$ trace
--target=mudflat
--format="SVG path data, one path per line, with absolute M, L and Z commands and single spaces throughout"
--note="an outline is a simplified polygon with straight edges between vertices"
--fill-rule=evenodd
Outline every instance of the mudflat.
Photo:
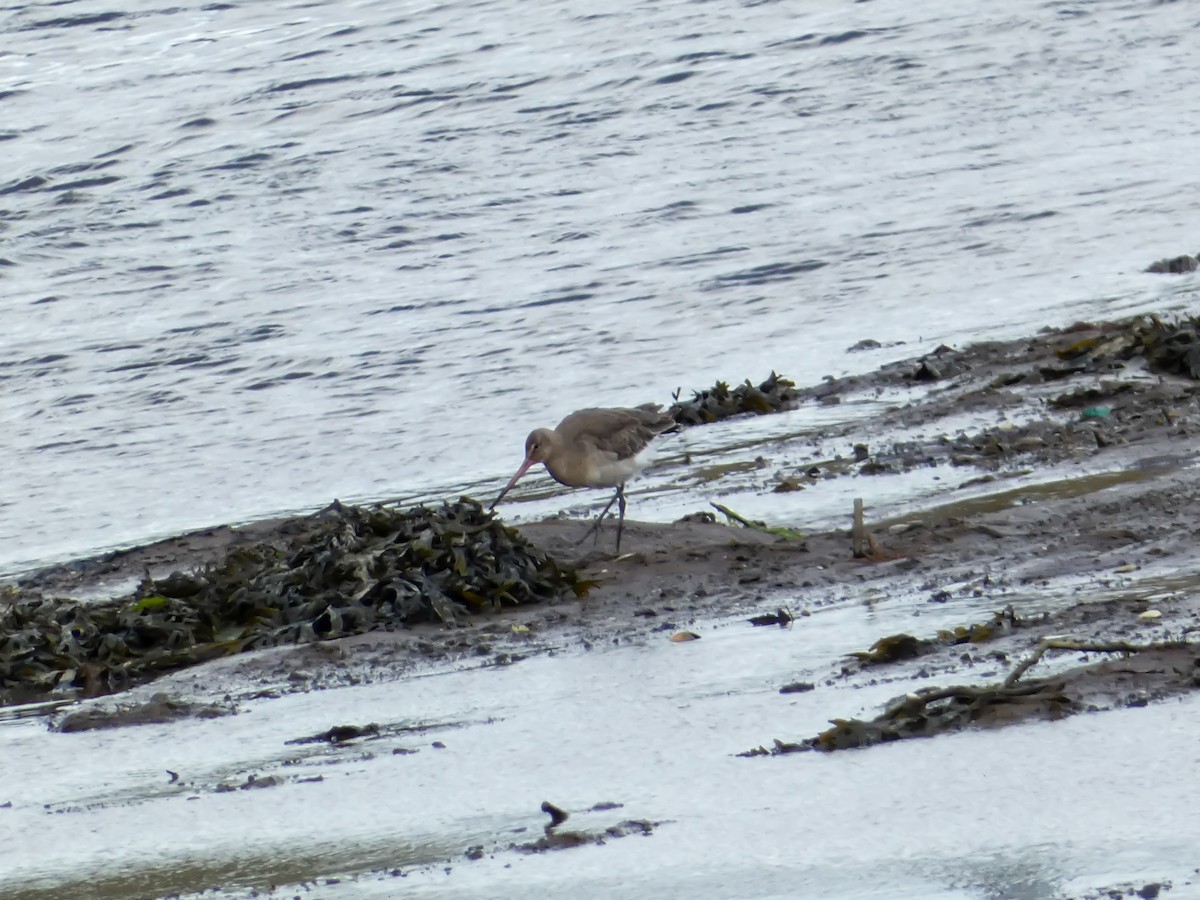
M 769 527 L 697 498 L 697 513 L 673 523 L 628 522 L 621 556 L 610 553 L 611 527 L 580 545 L 589 522 L 562 518 L 520 525 L 517 534 L 578 578 L 577 590 L 548 601 L 482 611 L 446 622 L 385 622 L 364 633 L 232 655 L 210 654 L 200 667 L 60 712 L 58 725 L 69 729 L 159 720 L 146 707 L 167 718 L 234 710 L 241 698 L 400 677 L 433 664 L 508 665 L 534 654 L 584 652 L 598 645 L 667 639 L 706 621 L 739 616 L 798 630 L 827 607 L 907 597 L 935 606 L 941 623 L 964 597 L 972 610 L 955 627 L 886 635 L 854 656 L 832 658 L 815 680 L 833 684 L 927 681 L 918 691 L 904 690 L 872 720 L 847 719 L 821 735 L 797 735 L 775 722 L 774 743 L 747 734 L 749 753 L 839 749 L 977 725 L 997 725 L 1150 702 L 1195 688 L 1200 653 L 1188 637 L 1197 626 L 1197 475 L 1194 433 L 1200 422 L 1194 324 L 1140 318 L 1050 331 L 1019 340 L 948 349 L 785 394 L 789 404 L 834 404 L 866 395 L 896 398 L 868 424 L 821 430 L 821 446 L 845 442 L 846 452 L 775 477 L 775 491 L 801 490 L 829 479 L 857 479 L 869 506 L 875 484 L 931 469 L 946 469 L 946 489 L 901 516 L 863 523 L 866 535 L 847 528 L 804 534 L 801 524 Z M 9 597 L 109 597 L 217 563 L 236 549 L 285 541 L 304 527 L 302 517 L 219 527 L 30 573 L 8 588 Z M 997 423 L 970 434 L 937 427 L 965 415 Z M 72 700 L 90 689 L 79 676 L 46 696 Z M 36 699 L 29 691 L 11 690 L 10 699 Z M 834 702 L 830 719 L 844 715 Z
M 914 827 L 931 847 L 949 843 L 947 868 L 913 876 L 911 896 L 929 896 L 962 878 L 961 833 L 941 820 L 972 821 L 978 853 L 1011 843 L 1013 816 L 1032 823 L 1027 853 L 1019 842 L 1011 869 L 980 874 L 991 896 L 1015 896 L 1033 867 L 1073 896 L 1152 896 L 1192 882 L 1173 850 L 1192 818 L 1187 807 L 1130 774 L 1128 753 L 1144 749 L 1138 717 L 1160 723 L 1159 744 L 1137 764 L 1165 781 L 1192 733 L 1161 729 L 1166 704 L 1197 686 L 1197 475 L 1194 433 L 1200 420 L 1196 324 L 1143 318 L 1075 327 L 898 361 L 866 374 L 799 388 L 781 378 L 700 392 L 675 412 L 698 429 L 719 418 L 728 437 L 747 416 L 797 409 L 770 438 L 677 456 L 648 479 L 693 509 L 675 522 L 627 521 L 619 557 L 611 524 L 593 542 L 585 513 L 508 526 L 474 498 L 353 508 L 336 502 L 310 515 L 208 529 L 30 572 L 0 588 L 0 656 L 9 752 L 27 774 L 0 803 L 18 835 L 1 889 L 19 897 L 191 895 L 216 888 L 226 896 L 390 893 L 400 877 L 439 896 L 526 896 L 547 877 L 565 890 L 596 883 L 542 855 L 603 853 L 603 872 L 646 878 L 654 895 L 694 896 L 713 870 L 696 867 L 695 847 L 721 847 L 731 834 L 755 834 L 773 862 L 742 860 L 745 842 L 710 865 L 737 869 L 740 892 L 860 895 L 864 876 L 895 889 L 892 860 L 910 853 Z M 1157 854 L 1123 866 L 1138 881 L 1116 883 L 1106 825 L 1114 811 L 1155 821 Z M 779 494 L 788 510 L 810 497 L 846 498 L 840 527 L 814 529 L 788 515 L 761 522 L 735 507 Z M 1033 816 L 1045 795 L 1078 804 L 1075 749 L 1082 733 L 1091 747 L 1085 774 L 1121 803 L 1097 801 L 1080 821 Z M 132 812 L 165 843 L 107 842 Z M 879 872 L 829 864 L 850 845 L 880 861 Z M 981 771 L 1007 785 L 1035 779 L 1041 787 L 990 794 L 975 782 Z M 224 840 L 193 849 L 194 823 L 217 823 Z M 783 840 L 806 850 L 780 870 L 775 850 Z M 1044 841 L 1071 830 L 1047 859 Z M 825 413 L 797 430 L 806 407 Z M 651 491 L 630 497 L 634 515 Z

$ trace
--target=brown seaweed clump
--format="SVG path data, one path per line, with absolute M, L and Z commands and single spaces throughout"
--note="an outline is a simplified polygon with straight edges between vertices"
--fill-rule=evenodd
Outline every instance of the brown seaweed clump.
M 761 746 L 737 754 L 746 757 L 859 748 L 899 740 L 933 736 L 973 727 L 998 727 L 1032 720 L 1053 720 L 1105 706 L 1135 707 L 1197 689 L 1195 672 L 1200 664 L 1200 647 L 1178 639 L 1140 644 L 1121 640 L 1079 641 L 1055 636 L 1042 639 L 1029 657 L 1015 667 L 1003 681 L 991 684 L 923 688 L 893 700 L 875 719 L 833 719 L 831 728 L 796 743 L 776 739 L 772 748 Z M 1022 676 L 1050 650 L 1092 653 L 1121 654 L 1121 658 L 1078 665 L 1050 677 L 1021 681 Z
M 680 425 L 689 426 L 709 423 L 745 413 L 766 414 L 792 408 L 799 398 L 794 383 L 772 371 L 771 375 L 757 387 L 748 380 L 732 389 L 726 382 L 718 381 L 712 389 L 693 392 L 693 398 L 688 401 L 679 401 L 679 390 L 673 396 L 675 402 L 668 412 Z
M 1150 264 L 1145 271 L 1154 274 L 1186 274 L 1196 271 L 1200 264 L 1200 258 L 1185 254 L 1177 257 L 1162 259 Z
M 1151 370 L 1200 380 L 1200 317 L 1192 315 L 1171 319 L 1163 319 L 1155 315 L 1146 315 L 1115 323 L 1057 350 L 1056 355 L 1068 365 L 1043 369 L 1042 374 L 1047 379 L 1085 372 L 1104 372 L 1138 356 L 1143 357 Z
M 576 577 L 494 518 L 472 499 L 464 498 L 455 503 L 405 510 L 334 505 L 314 515 L 287 521 L 271 539 L 235 548 L 222 560 L 188 574 L 177 572 L 157 582 L 148 578 L 130 598 L 94 604 L 13 592 L 0 602 L 0 691 L 29 695 L 67 685 L 95 692 L 122 688 L 151 674 L 254 648 L 315 641 L 424 621 L 454 622 L 459 615 L 555 598 L 576 584 Z
M 1027 628 L 1045 621 L 1043 617 L 1019 618 L 1010 604 L 1002 610 L 995 611 L 989 621 L 939 631 L 935 639 L 919 639 L 909 633 L 899 633 L 878 639 L 867 651 L 856 651 L 851 654 L 860 669 L 914 659 L 930 654 L 940 648 L 969 644 L 982 644 L 1010 633 L 1014 630 Z
M 1181 375 L 1194 379 L 1200 379 L 1200 317 L 1188 316 L 1175 321 L 1163 321 L 1153 316 L 1137 330 L 1141 343 L 1141 351 L 1146 358 L 1150 368 L 1157 371 Z
M 812 737 L 794 743 L 776 739 L 772 748 L 759 747 L 737 754 L 746 757 L 813 751 L 830 752 L 836 750 L 868 747 L 882 743 L 957 731 L 972 725 L 996 726 L 1034 719 L 1055 720 L 1079 711 L 1080 707 L 1064 690 L 1060 680 L 1045 680 L 1035 683 L 1006 686 L 960 686 L 922 691 L 900 698 L 875 719 L 832 719 L 830 728 Z

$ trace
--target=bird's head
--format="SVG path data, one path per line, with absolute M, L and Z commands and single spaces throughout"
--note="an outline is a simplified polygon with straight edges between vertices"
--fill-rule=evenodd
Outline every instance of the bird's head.
M 526 457 L 519 469 L 506 486 L 492 503 L 489 509 L 493 509 L 509 491 L 530 468 L 539 463 L 543 463 L 549 458 L 555 446 L 556 433 L 548 429 L 536 429 L 527 436 L 525 447 Z
M 549 429 L 536 429 L 527 436 L 525 445 L 526 461 L 531 464 L 543 462 L 549 457 L 554 445 L 554 436 Z

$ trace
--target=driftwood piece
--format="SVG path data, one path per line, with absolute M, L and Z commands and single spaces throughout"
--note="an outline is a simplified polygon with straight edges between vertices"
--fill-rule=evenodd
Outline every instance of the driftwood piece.
M 853 510 L 852 543 L 852 551 L 854 558 L 859 559 L 866 557 L 868 552 L 867 546 L 868 538 L 864 520 L 864 506 L 862 498 L 855 498 Z
M 1019 664 L 1007 677 L 1003 683 L 1004 688 L 1011 687 L 1050 650 L 1062 650 L 1080 652 L 1117 653 L 1132 654 L 1147 651 L 1175 649 L 1188 646 L 1188 642 L 1184 640 L 1146 643 L 1135 643 L 1124 641 L 1081 641 L 1065 638 L 1052 637 L 1041 640 L 1031 655 Z

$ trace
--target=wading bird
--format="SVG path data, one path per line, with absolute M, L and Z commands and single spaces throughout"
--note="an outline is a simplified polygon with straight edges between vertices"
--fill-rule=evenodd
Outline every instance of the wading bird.
M 525 461 L 488 509 L 493 509 L 528 470 L 540 462 L 557 482 L 570 487 L 615 487 L 616 492 L 585 537 L 596 532 L 614 503 L 618 502 L 618 518 L 616 552 L 619 552 L 626 502 L 624 488 L 626 481 L 647 465 L 642 453 L 656 436 L 676 427 L 674 419 L 657 404 L 644 404 L 635 408 L 593 408 L 576 411 L 567 416 L 553 429 L 539 428 L 530 433 L 525 442 Z

